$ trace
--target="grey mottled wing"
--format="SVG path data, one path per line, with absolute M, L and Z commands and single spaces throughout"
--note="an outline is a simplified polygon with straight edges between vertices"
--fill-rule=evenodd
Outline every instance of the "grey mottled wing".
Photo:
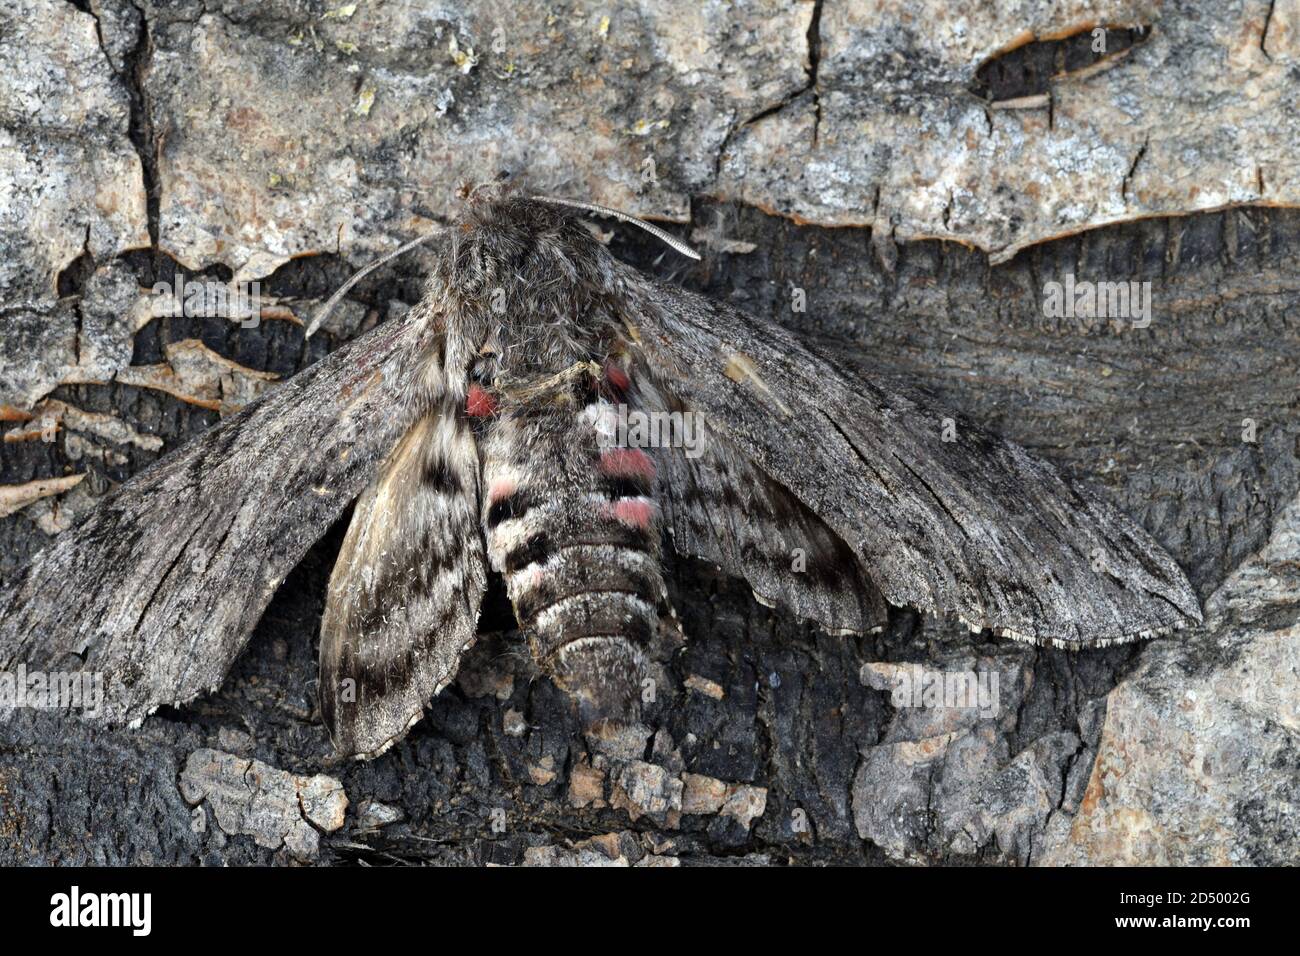
M 863 572 L 851 549 L 796 497 L 754 465 L 724 433 L 708 430 L 707 417 L 694 452 L 680 443 L 654 451 L 659 468 L 659 498 L 666 527 L 676 552 L 713 562 L 729 574 L 746 579 L 760 603 L 792 609 L 799 617 L 814 621 L 829 633 L 858 634 L 876 630 L 887 622 L 887 607 L 877 588 Z M 650 369 L 643 367 L 634 373 L 637 400 L 647 412 L 683 413 L 680 405 L 656 389 Z
M 427 700 L 455 676 L 460 654 L 473 642 L 486 578 L 485 548 L 479 524 L 479 463 L 473 433 L 450 409 L 447 414 L 423 416 L 400 441 L 373 482 L 359 498 L 331 578 L 321 633 L 320 658 L 320 707 L 338 752 L 370 759 L 391 746 L 420 718 Z
M 338 350 L 120 486 L 79 526 L 62 534 L 0 591 L 0 669 L 82 670 L 102 672 L 105 682 L 102 716 L 113 722 L 138 722 L 162 704 L 183 703 L 217 687 L 281 581 L 363 488 L 404 429 L 402 367 L 421 333 L 421 323 L 411 320 L 383 325 Z
M 1149 535 L 1086 488 L 1071 483 L 1023 449 L 953 415 L 949 417 L 884 382 L 865 380 L 802 344 L 788 331 L 665 283 L 647 279 L 628 268 L 629 334 L 663 390 L 704 416 L 706 431 L 722 435 L 759 469 L 788 490 L 851 546 L 887 601 L 928 612 L 954 612 L 973 628 L 989 628 L 1007 637 L 1079 648 L 1144 637 L 1202 620 L 1197 598 L 1177 564 Z M 945 441 L 944 417 L 954 419 L 955 440 Z

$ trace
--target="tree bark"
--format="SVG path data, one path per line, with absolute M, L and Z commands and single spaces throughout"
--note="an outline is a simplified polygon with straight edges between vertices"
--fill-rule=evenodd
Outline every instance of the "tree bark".
M 668 584 L 688 641 L 655 648 L 662 676 L 644 728 L 607 739 L 582 733 L 559 692 L 532 668 L 499 585 L 489 592 L 479 638 L 457 677 L 400 745 L 368 764 L 334 760 L 316 708 L 316 643 L 327 578 L 345 526 L 339 523 L 284 582 L 219 692 L 181 709 L 162 709 L 136 730 L 114 730 L 27 710 L 0 722 L 0 863 L 621 863 L 646 864 L 1204 862 L 1300 863 L 1292 810 L 1300 802 L 1295 633 L 1300 621 L 1300 430 L 1295 409 L 1300 347 L 1300 211 L 1240 206 L 1173 216 L 1166 200 L 1034 245 L 979 229 L 930 240 L 918 218 L 903 230 L 860 204 L 854 226 L 824 209 L 817 226 L 766 212 L 768 195 L 749 197 L 729 148 L 757 163 L 761 121 L 737 125 L 711 154 L 719 167 L 673 166 L 657 196 L 707 254 L 687 268 L 638 231 L 601 222 L 616 256 L 783 324 L 876 373 L 901 376 L 1086 481 L 1149 530 L 1186 570 L 1208 609 L 1205 627 L 1154 642 L 1075 653 L 1017 645 L 898 609 L 880 636 L 833 638 L 755 603 L 745 586 L 693 561 L 669 557 Z M 373 234 L 335 254 L 319 196 L 309 208 L 315 256 L 251 265 L 198 249 L 197 150 L 186 145 L 183 107 L 193 88 L 163 88 L 190 40 L 219 31 L 289 46 L 301 24 L 276 4 L 257 14 L 233 2 L 194 17 L 107 1 L 59 14 L 93 42 L 116 134 L 89 129 L 78 142 L 140 170 L 139 215 L 123 205 L 47 264 L 20 235 L 5 242 L 40 281 L 9 279 L 0 319 L 6 439 L 0 447 L 0 479 L 15 506 L 0 522 L 0 579 L 5 579 L 117 483 L 204 431 L 231 409 L 416 301 L 425 264 L 414 256 L 363 281 L 326 333 L 304 343 L 301 320 L 368 255 Z M 182 273 L 227 279 L 239 269 L 260 278 L 271 307 L 255 328 L 223 318 L 153 318 L 140 312 L 143 290 Z M 1046 315 L 1046 285 L 1066 279 L 1151 283 L 1151 321 Z M 997 674 L 993 713 L 898 707 L 889 689 L 915 670 Z M 756 62 L 786 84 L 781 110 L 802 114 L 804 99 L 830 103 L 843 71 L 818 77 L 815 53 L 809 71 Z M 231 206 L 211 214 L 256 223 L 245 185 L 285 174 L 266 162 L 225 183 Z M 840 48 L 818 6 L 797 4 L 794 28 L 825 57 Z M 229 95 L 241 59 L 184 80 Z M 359 220 L 375 228 L 403 204 L 391 192 Z M 532 85 L 513 103 L 531 121 L 546 98 Z M 48 480 L 85 473 L 75 488 L 50 495 Z M 792 189 L 793 174 L 773 157 L 766 171 Z M 456 28 L 423 42 L 441 56 Z M 349 25 L 330 22 L 320 32 L 343 43 Z M 411 69 L 363 50 L 361 62 Z M 322 159 L 319 143 L 285 145 Z M 818 136 L 834 133 L 828 106 Z

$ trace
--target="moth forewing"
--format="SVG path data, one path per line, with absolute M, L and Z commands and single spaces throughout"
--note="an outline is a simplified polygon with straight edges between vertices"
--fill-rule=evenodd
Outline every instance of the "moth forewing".
M 783 328 L 625 268 L 627 324 L 640 330 L 634 349 L 673 400 L 706 413 L 711 433 L 720 434 L 850 546 L 862 569 L 891 604 L 956 615 L 973 627 L 1043 644 L 1075 648 L 1139 639 L 1201 621 L 1200 603 L 1181 569 L 1146 532 L 1086 488 L 1077 486 L 1015 444 L 964 422 L 960 441 L 946 441 L 941 426 L 947 417 L 928 399 L 887 380 L 860 376 L 809 348 Z M 1100 551 L 1107 557 L 1100 567 L 1090 555 Z
M 79 670 L 104 674 L 104 699 L 99 716 L 113 723 L 138 723 L 162 704 L 184 704 L 218 687 L 278 586 L 366 484 L 409 421 L 404 419 L 403 366 L 423 337 L 418 321 L 410 320 L 379 326 L 155 463 L 111 493 L 82 524 L 61 534 L 0 590 L 0 669 Z
M 784 608 L 834 634 L 861 634 L 879 630 L 888 620 L 885 602 L 847 544 L 793 495 L 742 454 L 732 440 L 708 428 L 708 412 L 684 409 L 665 396 L 656 383 L 657 374 L 642 363 L 635 370 L 644 407 L 683 416 L 696 416 L 703 421 L 702 440 L 692 449 L 686 441 L 665 443 L 654 452 L 660 465 L 659 499 L 674 551 L 713 563 L 725 573 L 746 580 L 761 604 Z

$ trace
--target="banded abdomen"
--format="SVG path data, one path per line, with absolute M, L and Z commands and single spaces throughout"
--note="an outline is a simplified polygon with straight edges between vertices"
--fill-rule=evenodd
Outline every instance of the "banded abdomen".
M 667 604 L 660 566 L 660 535 L 653 460 L 641 449 L 602 447 L 595 426 L 598 417 L 612 414 L 611 404 L 595 397 L 587 407 L 568 389 L 557 389 L 495 415 L 485 428 L 480 444 L 484 479 L 483 522 L 491 565 L 505 578 L 507 590 L 536 662 L 559 686 L 575 698 L 586 718 L 635 716 L 645 664 L 644 651 Z

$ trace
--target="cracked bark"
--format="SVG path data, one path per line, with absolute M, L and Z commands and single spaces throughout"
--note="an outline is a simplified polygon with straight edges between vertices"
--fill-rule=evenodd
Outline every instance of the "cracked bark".
M 138 731 L 105 731 L 30 711 L 0 725 L 0 862 L 294 862 L 294 854 L 212 825 L 197 833 L 178 781 L 192 754 L 206 747 L 306 778 L 321 772 L 340 780 L 352 805 L 342 829 L 321 836 L 317 859 L 324 863 L 503 862 L 577 857 L 632 862 L 1050 862 L 1109 850 L 1088 822 L 1106 797 L 1089 790 L 1097 762 L 1120 766 L 1104 728 L 1111 691 L 1123 687 L 1115 720 L 1132 719 L 1135 688 L 1183 639 L 1076 654 L 1008 645 L 899 610 L 882 636 L 833 639 L 755 604 L 744 587 L 689 561 L 673 560 L 668 576 L 690 642 L 663 661 L 662 700 L 644 740 L 619 753 L 578 733 L 558 692 L 530 669 L 498 589 L 462 673 L 400 747 L 369 765 L 334 762 L 315 710 L 315 643 L 326 579 L 343 530 L 336 527 L 284 584 L 221 690 L 191 707 L 157 713 Z M 993 266 L 986 254 L 945 241 L 894 241 L 902 215 L 878 179 L 863 184 L 873 229 L 805 227 L 747 206 L 704 201 L 711 183 L 680 185 L 693 224 L 721 223 L 753 252 L 712 255 L 696 267 L 660 263 L 662 250 L 627 228 L 614 227 L 614 253 L 816 338 L 834 337 L 845 360 L 914 379 L 957 408 L 1093 482 L 1169 547 L 1206 598 L 1267 544 L 1300 486 L 1293 380 L 1300 353 L 1299 212 L 1237 209 L 1131 222 L 1050 241 Z M 141 4 L 133 42 L 119 45 L 96 16 L 98 45 L 130 102 L 126 123 L 146 195 L 148 249 L 108 256 L 87 237 L 60 293 L 91 303 L 93 273 L 114 268 L 133 285 L 170 280 L 178 270 L 161 217 L 167 181 L 161 132 L 186 98 L 158 85 L 158 52 L 190 43 L 207 12 L 190 5 L 176 13 Z M 124 367 L 162 365 L 169 347 L 190 339 L 243 367 L 287 378 L 336 343 L 414 303 L 423 267 L 417 258 L 382 270 L 358 286 L 339 326 L 307 343 L 292 320 L 243 329 L 226 319 L 158 318 L 134 330 Z M 217 413 L 165 393 L 112 381 L 60 384 L 49 399 L 130 425 L 132 435 L 162 438 L 165 448 L 96 434 L 103 478 L 120 482 L 215 422 Z M 720 812 L 637 819 L 610 804 L 612 782 L 630 762 L 766 789 L 766 810 L 747 827 Z M 983 723 L 895 708 L 889 693 L 863 682 L 864 664 L 996 669 L 1007 675 L 999 718 Z M 839 25 L 818 1 L 804 37 L 805 79 L 773 69 L 775 88 L 798 90 L 727 130 L 709 163 L 716 176 L 735 135 L 812 110 L 812 145 L 825 149 L 836 113 L 824 101 Z M 1108 281 L 1152 281 L 1157 312 L 1149 330 L 1043 317 L 1042 285 L 1069 272 Z M 82 432 L 65 428 L 54 441 L 7 441 L 0 445 L 0 483 L 58 481 L 87 469 Z M 357 256 L 331 232 L 329 254 L 289 261 L 264 278 L 264 289 L 294 309 L 325 296 L 347 276 Z M 1234 850 L 1248 859 L 1294 861 L 1293 831 L 1241 798 L 1221 814 L 1238 822 Z M 57 529 L 44 499 L 0 520 L 0 578 L 11 573 Z M 1220 659 L 1249 656 L 1239 641 L 1220 651 L 1214 631 L 1177 661 L 1181 670 L 1213 672 Z M 292 22 L 271 11 L 216 19 L 253 41 Z M 1130 200 L 1158 156 L 1128 147 L 1120 197 Z M 2 303 L 0 341 L 17 355 L 30 348 L 18 306 Z M 962 228 L 966 201 L 948 182 L 934 211 L 944 229 Z M 1246 733 L 1247 756 L 1294 767 L 1295 749 L 1272 751 Z M 86 480 L 57 502 L 73 513 L 96 500 Z M 229 279 L 241 262 L 220 260 L 190 274 Z M 1296 619 L 1282 600 L 1264 608 L 1280 629 Z M 600 797 L 580 807 L 573 792 L 599 776 Z M 808 312 L 791 311 L 791 287 L 809 291 Z M 1166 848 L 1137 844 L 1138 862 L 1155 861 Z M 1240 438 L 1245 418 L 1259 423 L 1255 442 Z M 1005 118 L 980 107 L 988 134 Z M 1111 198 L 1122 163 L 1104 181 Z M 58 365 L 53 344 L 39 358 Z M 1252 176 L 1263 196 L 1263 165 Z
M 190 753 L 203 747 L 234 751 L 291 773 L 339 778 L 353 806 L 372 800 L 396 810 L 402 821 L 363 831 L 352 814 L 339 832 L 321 837 L 319 860 L 330 862 L 521 862 L 530 849 L 577 844 L 603 831 L 633 834 L 623 858 L 670 856 L 685 861 L 1031 861 L 1029 852 L 1000 845 L 996 827 L 1027 808 L 1023 792 L 1001 816 L 963 813 L 964 801 L 993 799 L 1015 760 L 1042 767 L 1051 808 L 1002 827 L 1025 846 L 1041 847 L 1055 818 L 1072 818 L 1101 727 L 1083 716 L 1144 657 L 1140 644 L 1077 655 L 1006 644 L 899 612 L 881 637 L 833 639 L 754 604 L 743 587 L 689 561 L 673 560 L 670 581 L 690 642 L 664 664 L 664 699 L 655 725 L 681 754 L 685 771 L 767 789 L 767 808 L 748 830 L 726 816 L 681 816 L 671 825 L 610 807 L 575 809 L 568 794 L 574 767 L 603 752 L 574 726 L 557 691 L 531 671 L 498 592 L 459 682 L 439 697 L 405 743 L 370 765 L 333 762 L 314 706 L 315 638 L 327 575 L 342 532 L 337 528 L 286 581 L 221 692 L 187 709 L 154 715 L 139 732 L 107 732 L 30 713 L 0 728 L 16 838 L 0 845 L 5 860 L 126 860 L 178 862 L 292 861 L 293 855 L 214 828 L 195 834 L 175 782 Z M 844 356 L 911 375 L 974 417 L 990 422 L 1074 472 L 1091 477 L 1172 549 L 1205 595 L 1267 538 L 1276 512 L 1300 489 L 1288 380 L 1272 370 L 1300 354 L 1300 331 L 1288 320 L 1300 291 L 1291 281 L 1300 216 L 1286 211 L 1233 212 L 1120 226 L 1042 247 L 992 270 L 983 255 L 939 242 L 901 244 L 893 275 L 875 264 L 867 231 L 797 227 L 746 208 L 705 208 L 701 219 L 724 216 L 757 250 L 747 256 L 714 256 L 681 277 L 687 283 L 793 325 L 809 336 L 836 335 Z M 858 670 L 869 661 L 1005 668 L 1024 679 L 1003 684 L 1005 723 L 977 749 L 985 763 L 941 749 L 935 762 L 920 761 L 914 783 L 883 751 L 935 733 L 892 706 L 889 694 L 863 685 Z M 1040 278 L 1117 261 L 1161 283 L 1166 311 L 1141 338 L 1107 329 L 1055 327 L 1039 313 Z M 56 395 L 72 404 L 115 412 L 126 420 L 158 416 L 169 448 L 208 422 L 165 395 L 142 396 L 120 386 L 64 386 Z M 60 471 L 61 444 L 5 445 L 5 476 Z M 273 336 L 269 322 L 240 336 L 261 337 L 267 363 L 301 365 L 300 339 Z M 862 837 L 868 807 L 914 816 L 916 829 Z M 660 251 L 619 227 L 613 251 L 649 267 Z M 22 514 L 2 525 L 16 552 L 30 553 L 43 537 Z M 1272 423 L 1246 448 L 1232 429 L 1245 410 Z M 808 314 L 791 314 L 784 291 L 791 283 L 816 291 Z M 89 841 L 66 802 L 73 793 L 96 808 Z M 134 448 L 112 476 L 120 481 L 158 453 Z M 1027 756 L 1065 730 L 1072 741 L 1056 756 Z M 1237 266 L 1228 255 L 1227 217 L 1239 217 Z M 545 755 L 557 772 L 547 783 L 533 783 Z M 524 716 L 525 732 L 508 734 L 507 710 Z M 635 756 L 657 765 L 649 737 Z M 1213 380 L 1216 403 L 1195 397 Z M 700 691 L 711 682 L 723 688 L 720 701 Z M 504 811 L 505 829 L 493 829 L 493 811 Z M 376 298 L 401 295 L 392 281 Z
M 1148 143 L 1145 139 L 1143 143 L 1136 153 L 1128 171 L 1125 175 L 1121 187 L 1121 196 L 1125 203 L 1128 204 L 1128 190 L 1129 184 L 1141 161 L 1146 152 Z

